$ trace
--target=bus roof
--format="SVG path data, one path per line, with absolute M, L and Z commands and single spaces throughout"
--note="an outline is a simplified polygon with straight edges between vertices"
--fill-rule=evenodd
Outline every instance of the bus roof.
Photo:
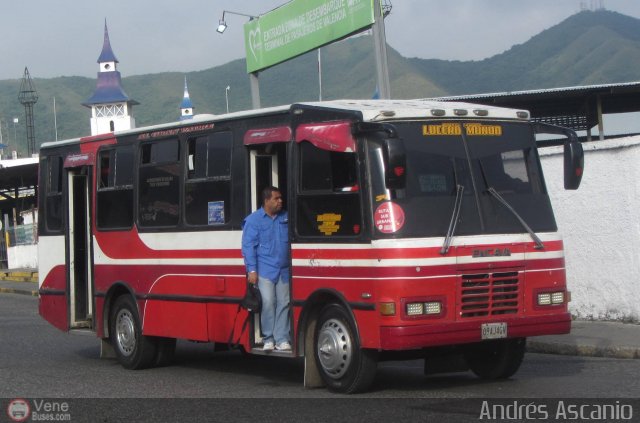
M 372 100 L 339 100 L 316 102 L 303 102 L 280 106 L 242 111 L 219 115 L 205 114 L 196 115 L 191 119 L 137 128 L 100 135 L 77 138 L 62 141 L 48 142 L 41 144 L 44 148 L 76 143 L 84 141 L 97 140 L 165 129 L 202 123 L 208 123 L 269 115 L 270 114 L 286 113 L 298 108 L 334 110 L 361 113 L 363 121 L 385 121 L 403 119 L 436 118 L 459 118 L 470 117 L 476 119 L 509 119 L 526 120 L 530 117 L 527 111 L 500 107 L 459 102 L 445 102 L 433 100 Z
M 404 119 L 450 117 L 465 117 L 501 119 L 516 119 L 521 120 L 530 118 L 528 111 L 500 107 L 459 102 L 446 102 L 431 100 L 372 100 L 340 100 L 320 102 L 297 103 L 303 106 L 310 107 L 325 108 L 361 112 L 364 121 L 378 121 Z M 295 104 L 290 107 L 295 108 Z

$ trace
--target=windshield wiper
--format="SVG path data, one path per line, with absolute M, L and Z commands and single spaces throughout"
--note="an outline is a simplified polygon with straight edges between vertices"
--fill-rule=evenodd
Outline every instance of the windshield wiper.
M 444 243 L 440 251 L 440 255 L 445 255 L 448 251 L 456 228 L 460 213 L 464 189 L 464 185 L 457 185 L 456 192 L 456 196 L 452 216 L 448 230 L 445 238 Z
M 488 192 L 495 198 L 513 214 L 517 219 L 523 227 L 529 234 L 535 243 L 536 244 L 535 249 L 544 249 L 544 244 L 540 239 L 535 233 L 522 218 L 510 205 L 493 187 L 489 187 Z

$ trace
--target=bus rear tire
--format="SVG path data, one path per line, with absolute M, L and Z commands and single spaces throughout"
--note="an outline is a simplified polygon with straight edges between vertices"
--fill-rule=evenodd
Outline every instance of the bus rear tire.
M 110 318 L 110 337 L 117 359 L 124 368 L 134 370 L 147 368 L 154 365 L 157 357 L 157 339 L 142 335 L 142 331 L 137 308 L 135 303 L 132 297 L 128 295 L 122 295 L 115 300 Z
M 487 341 L 470 346 L 465 352 L 465 358 L 469 367 L 478 377 L 489 380 L 496 379 L 505 379 L 510 377 L 517 372 L 523 360 L 526 348 L 526 338 L 504 339 L 503 340 Z
M 321 311 L 314 337 L 314 352 L 318 370 L 322 379 L 329 390 L 333 392 L 350 394 L 365 391 L 371 384 L 375 376 L 377 364 L 377 355 L 375 351 L 360 348 L 359 342 L 352 319 L 344 308 L 336 304 L 330 304 Z

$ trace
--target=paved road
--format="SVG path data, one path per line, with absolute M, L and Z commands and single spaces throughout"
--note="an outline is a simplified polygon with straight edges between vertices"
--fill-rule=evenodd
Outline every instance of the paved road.
M 144 404 L 159 412 L 175 412 L 180 409 L 200 410 L 202 418 L 210 420 L 212 406 L 223 406 L 227 421 L 239 421 L 267 411 L 273 415 L 283 414 L 281 421 L 288 421 L 285 416 L 302 416 L 309 421 L 325 421 L 330 416 L 338 416 L 340 422 L 348 416 L 376 420 L 398 415 L 433 417 L 446 416 L 447 421 L 477 421 L 480 406 L 478 402 L 458 402 L 459 398 L 491 399 L 496 401 L 501 398 L 567 398 L 602 398 L 635 399 L 636 416 L 640 416 L 640 360 L 632 360 L 529 354 L 514 379 L 494 382 L 482 382 L 470 373 L 423 377 L 421 361 L 381 363 L 372 390 L 367 394 L 347 397 L 332 394 L 322 389 L 307 390 L 302 387 L 303 361 L 269 357 L 245 356 L 237 352 L 213 353 L 211 345 L 179 342 L 175 364 L 170 367 L 137 371 L 126 371 L 113 360 L 100 360 L 98 340 L 92 336 L 71 335 L 58 331 L 37 315 L 37 298 L 12 294 L 0 294 L 0 398 L 56 398 L 60 401 L 78 398 L 228 398 L 224 401 L 197 400 L 180 402 L 147 400 Z M 129 402 L 121 400 L 92 402 L 72 401 L 76 415 L 73 421 L 82 413 L 92 413 L 102 408 L 105 417 L 100 421 L 117 421 L 108 419 L 109 412 L 121 417 L 140 409 L 140 401 Z M 151 414 L 146 413 L 129 419 L 142 421 Z M 4 411 L 0 410 L 0 421 L 5 418 Z

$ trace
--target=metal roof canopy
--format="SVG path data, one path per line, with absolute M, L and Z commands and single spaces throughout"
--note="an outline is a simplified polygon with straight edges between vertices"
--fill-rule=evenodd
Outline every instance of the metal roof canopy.
M 600 140 L 604 139 L 604 132 L 602 114 L 636 112 L 640 111 L 640 82 L 622 83 L 535 90 L 442 97 L 435 100 L 450 101 L 462 101 L 480 104 L 489 104 L 497 106 L 529 110 L 533 120 L 569 127 L 577 131 L 587 131 L 587 138 L 591 140 L 591 128 L 598 125 Z
M 5 167 L 0 167 L 0 196 L 4 200 L 9 200 L 13 203 L 19 196 L 20 191 L 27 189 L 35 189 L 37 185 L 38 171 L 38 162 Z

